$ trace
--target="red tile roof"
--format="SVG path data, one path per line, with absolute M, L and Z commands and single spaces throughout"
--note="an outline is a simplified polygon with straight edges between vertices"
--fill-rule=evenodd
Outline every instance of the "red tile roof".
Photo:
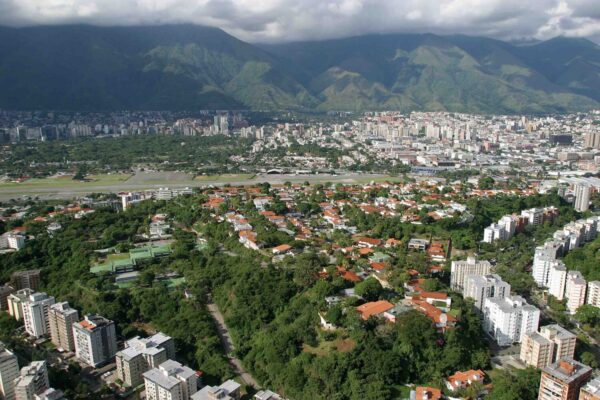
M 388 301 L 382 300 L 380 301 L 366 303 L 358 307 L 357 306 L 357 310 L 361 315 L 364 320 L 368 320 L 370 316 L 375 316 L 383 313 L 384 312 L 389 310 L 395 306 Z

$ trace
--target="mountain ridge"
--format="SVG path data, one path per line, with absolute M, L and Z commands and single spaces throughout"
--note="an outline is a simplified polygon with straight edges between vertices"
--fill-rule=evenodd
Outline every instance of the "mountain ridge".
M 488 38 L 462 35 L 408 34 L 369 35 L 319 41 L 253 45 L 242 41 L 217 28 L 186 24 L 174 25 L 103 27 L 87 25 L 42 26 L 25 28 L 0 27 L 0 108 L 108 111 L 122 109 L 155 110 L 233 109 L 276 110 L 340 110 L 357 111 L 390 109 L 404 111 L 421 110 L 490 113 L 544 113 L 577 111 L 600 107 L 600 46 L 584 39 L 556 38 L 545 41 L 519 45 Z

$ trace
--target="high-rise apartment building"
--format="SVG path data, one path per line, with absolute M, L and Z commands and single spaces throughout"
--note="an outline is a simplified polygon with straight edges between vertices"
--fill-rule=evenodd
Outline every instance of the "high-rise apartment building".
M 79 316 L 78 311 L 69 306 L 68 302 L 60 302 L 51 306 L 49 310 L 49 323 L 52 342 L 58 349 L 71 352 L 75 350 L 73 331 L 73 324 L 79 321 Z
M 18 271 L 14 272 L 11 276 L 11 284 L 16 290 L 27 289 L 31 289 L 35 291 L 39 289 L 40 283 L 40 269 L 32 270 Z
M 539 368 L 543 368 L 563 358 L 573 358 L 575 353 L 576 339 L 575 335 L 557 324 L 540 327 L 540 332 L 530 332 L 525 335 L 521 347 L 520 358 L 525 364 Z
M 576 184 L 574 188 L 575 196 L 575 202 L 574 206 L 576 211 L 581 212 L 586 212 L 589 208 L 590 196 L 591 190 L 591 186 L 587 184 Z
M 593 131 L 591 132 L 586 133 L 584 140 L 584 144 L 586 148 L 600 149 L 600 132 Z
M 34 395 L 43 393 L 50 388 L 47 367 L 45 361 L 33 361 L 27 366 L 22 368 L 19 376 L 15 381 L 15 400 L 34 400 Z
M 552 363 L 553 345 L 552 341 L 551 341 L 537 332 L 529 332 L 524 335 L 520 351 L 520 358 L 526 365 L 535 367 L 536 368 L 543 368 Z
M 73 325 L 73 331 L 76 355 L 79 360 L 90 366 L 96 367 L 110 361 L 115 355 L 117 351 L 116 335 L 114 322 L 98 315 L 92 314 L 85 316 L 84 320 L 78 322 Z
M 478 310 L 482 310 L 484 300 L 487 298 L 503 298 L 510 295 L 510 284 L 503 281 L 499 275 L 495 274 L 489 274 L 487 275 L 472 275 L 468 277 L 466 286 L 464 296 L 474 299 L 474 305 Z
M 143 383 L 143 373 L 149 370 L 157 367 L 168 360 L 174 358 L 175 354 L 174 342 L 172 338 L 159 332 L 151 337 L 143 339 L 137 337 L 125 342 L 125 348 L 116 354 L 117 377 L 122 380 L 125 385 L 135 387 Z
M 30 295 L 23 303 L 23 318 L 26 332 L 30 335 L 36 338 L 39 338 L 50 334 L 50 328 L 48 315 L 50 306 L 55 303 L 55 298 L 42 292 L 38 292 Z
M 548 293 L 554 296 L 558 300 L 563 300 L 565 291 L 566 281 L 567 275 L 567 271 L 566 267 L 563 262 L 558 260 L 551 264 L 550 268 L 548 284 Z
M 241 399 L 241 385 L 237 382 L 233 380 L 228 380 L 217 386 L 211 386 L 207 385 L 191 396 L 191 400 L 210 400 L 214 399 L 237 400 Z M 265 398 L 269 399 L 268 392 L 260 391 L 255 395 L 255 399 Z M 262 393 L 262 397 L 256 397 L 260 393 Z M 270 399 L 271 400 L 277 400 L 276 399 Z
M 574 314 L 579 307 L 584 304 L 586 299 L 586 295 L 587 283 L 579 271 L 568 271 L 567 276 L 565 290 L 565 296 L 567 299 L 567 308 L 571 314 Z
M 15 396 L 14 389 L 14 381 L 19 375 L 18 361 L 16 355 L 11 351 L 7 349 L 3 343 L 0 343 L 0 397 L 7 400 L 14 400 Z
M 516 342 L 520 343 L 524 335 L 529 332 L 537 330 L 539 322 L 540 312 L 538 308 L 528 304 L 522 297 L 514 295 L 503 298 L 486 298 L 483 305 L 484 323 L 484 329 L 491 335 L 492 335 L 500 346 L 507 346 Z
M 451 265 L 451 281 L 450 283 L 452 290 L 458 291 L 464 293 L 468 277 L 472 275 L 486 275 L 491 273 L 491 265 L 487 260 L 479 261 L 472 257 L 466 259 L 468 260 L 458 261 L 453 261 Z
M 590 281 L 588 283 L 586 300 L 586 304 L 588 304 L 592 305 L 596 307 L 600 307 L 600 281 Z
M 579 400 L 600 400 L 600 378 L 597 377 L 588 382 L 581 388 L 579 396 Z
M 8 310 L 8 297 L 16 291 L 13 287 L 7 284 L 0 286 L 0 310 Z
M 10 315 L 18 321 L 23 320 L 23 303 L 27 300 L 30 295 L 34 293 L 32 289 L 23 289 L 9 295 L 7 299 L 8 309 Z
M 562 359 L 543 369 L 540 384 L 538 400 L 577 400 L 581 389 L 591 376 L 592 372 L 591 368 L 572 359 Z
M 158 368 L 154 368 L 148 371 L 143 374 L 147 400 L 189 400 L 193 394 L 197 392 L 197 377 L 195 371 L 173 360 L 168 360 L 160 365 Z
M 547 242 L 542 246 L 538 246 L 535 250 L 532 271 L 533 278 L 538 285 L 542 287 L 548 287 L 550 270 L 552 265 L 556 262 L 558 257 L 563 253 L 563 243 L 553 240 Z

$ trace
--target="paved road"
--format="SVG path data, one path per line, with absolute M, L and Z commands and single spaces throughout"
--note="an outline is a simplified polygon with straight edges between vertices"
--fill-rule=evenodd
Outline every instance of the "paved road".
M 218 332 L 223 345 L 226 351 L 229 362 L 234 367 L 236 372 L 240 375 L 245 383 L 257 389 L 261 387 L 249 373 L 245 371 L 239 359 L 234 356 L 235 349 L 229 332 L 223 317 L 217 305 L 211 301 L 207 305 L 209 311 L 217 323 Z
M 237 186 L 268 182 L 272 184 L 281 184 L 287 181 L 298 183 L 306 181 L 313 183 L 335 182 L 351 184 L 367 182 L 371 179 L 378 179 L 388 176 L 380 174 L 365 174 L 350 173 L 339 175 L 322 174 L 316 175 L 272 175 L 260 174 L 250 179 L 229 182 L 204 180 L 197 180 L 165 182 L 160 184 L 132 182 L 127 181 L 109 185 L 83 185 L 79 187 L 71 185 L 46 187 L 17 187 L 13 186 L 4 188 L 0 184 L 0 201 L 4 201 L 21 198 L 26 196 L 49 200 L 54 199 L 68 199 L 92 193 L 115 193 L 129 191 L 138 191 L 163 187 L 178 188 L 191 187 L 222 186 L 226 184 Z

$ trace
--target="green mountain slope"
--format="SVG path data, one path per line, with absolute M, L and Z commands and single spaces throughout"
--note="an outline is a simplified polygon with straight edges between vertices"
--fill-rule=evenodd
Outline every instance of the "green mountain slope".
M 274 110 L 285 109 L 356 110 L 441 110 L 494 113 L 536 113 L 577 111 L 600 107 L 600 47 L 584 39 L 556 38 L 545 42 L 511 43 L 479 37 L 420 34 L 374 35 L 333 40 L 257 46 L 243 42 L 218 29 L 191 25 L 175 25 L 131 27 L 102 27 L 72 25 L 64 26 L 19 28 L 0 28 L 0 108 L 15 109 L 96 110 L 139 109 L 153 110 L 236 109 Z
M 313 94 L 322 101 L 321 109 L 337 108 L 353 110 L 370 109 L 431 110 L 445 110 L 465 112 L 509 113 L 522 112 L 529 113 L 562 112 L 599 107 L 595 85 L 599 75 L 600 67 L 592 62 L 600 53 L 593 43 L 583 49 L 576 49 L 557 58 L 556 63 L 565 64 L 558 76 L 552 76 L 543 66 L 532 63 L 531 46 L 541 53 L 539 46 L 553 47 L 553 43 L 543 42 L 531 45 L 527 49 L 504 42 L 480 37 L 454 36 L 443 37 L 427 34 L 423 35 L 377 35 L 318 42 L 306 42 L 264 46 L 267 50 L 290 60 L 296 65 L 302 66 L 306 73 L 296 76 L 298 80 L 310 88 Z M 559 43 L 570 42 L 572 39 L 561 39 Z M 553 64 L 554 60 L 548 59 L 545 63 Z M 547 50 L 549 58 L 552 52 Z
M 14 29 L 0 28 L 0 107 L 14 109 L 60 109 L 83 110 L 147 109 L 253 108 L 258 106 L 271 109 L 307 107 L 315 106 L 316 101 L 305 89 L 282 71 L 282 62 L 264 51 L 238 40 L 218 29 L 186 25 L 172 26 L 103 28 L 88 26 L 67 26 Z M 268 74 L 251 73 L 258 63 L 271 72 Z M 253 89 L 257 89 L 252 96 L 242 93 Z

